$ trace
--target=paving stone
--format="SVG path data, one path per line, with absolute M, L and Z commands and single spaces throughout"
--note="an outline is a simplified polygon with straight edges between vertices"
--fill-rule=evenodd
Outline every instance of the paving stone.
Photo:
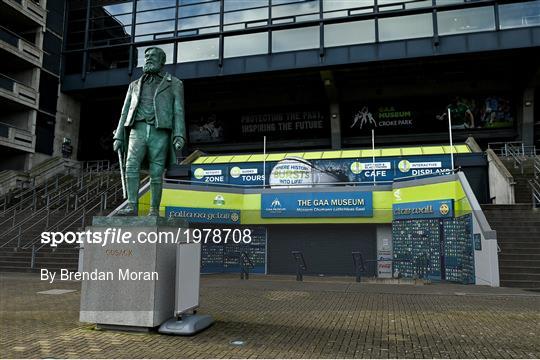
M 201 283 L 201 313 L 211 314 L 217 321 L 212 327 L 193 337 L 164 336 L 153 333 L 146 334 L 97 330 L 93 325 L 78 322 L 80 282 L 63 282 L 59 285 L 41 282 L 35 274 L 2 273 L 0 277 L 0 351 L 1 357 L 101 358 L 395 358 L 540 358 L 540 296 L 535 293 L 512 289 L 442 284 L 421 286 L 401 285 L 357 284 L 346 278 L 307 279 L 302 283 L 285 276 L 254 276 L 248 281 L 242 281 L 230 275 L 204 276 Z M 76 291 L 53 296 L 43 296 L 35 293 L 60 287 Z M 246 342 L 243 346 L 235 346 L 230 343 L 238 338 Z

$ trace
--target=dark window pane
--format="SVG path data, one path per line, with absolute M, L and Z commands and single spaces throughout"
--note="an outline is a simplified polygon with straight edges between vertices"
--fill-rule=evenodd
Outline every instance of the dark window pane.
M 53 114 L 56 113 L 57 104 L 58 90 L 59 78 L 58 78 L 43 71 L 40 75 L 40 79 L 39 90 L 40 94 L 39 101 L 39 107 L 40 109 Z
M 74 53 L 67 53 L 65 56 L 64 66 L 64 70 L 66 74 L 80 74 L 82 70 L 82 65 L 83 53 L 81 52 L 76 52 Z
M 55 117 L 43 113 L 38 111 L 36 122 L 36 140 L 35 151 L 41 153 L 52 155 L 53 151 L 54 137 L 55 121 Z
M 110 48 L 92 51 L 89 54 L 89 66 L 88 71 L 95 71 L 129 67 L 129 47 L 112 47 Z

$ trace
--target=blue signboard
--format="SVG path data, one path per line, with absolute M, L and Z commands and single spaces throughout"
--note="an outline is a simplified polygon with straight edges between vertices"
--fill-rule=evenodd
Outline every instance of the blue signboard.
M 376 157 L 374 161 L 370 158 L 322 159 L 305 161 L 313 165 L 313 182 L 319 182 L 317 172 L 327 174 L 321 182 L 327 183 L 336 182 L 389 182 L 406 177 L 425 177 L 441 175 L 449 172 L 451 168 L 450 155 L 419 155 L 411 156 Z M 216 164 L 195 164 L 191 166 L 191 180 L 202 182 L 241 185 L 262 185 L 264 173 L 263 163 L 257 162 L 246 162 L 244 163 Z M 266 162 L 266 183 L 270 184 L 270 174 L 278 162 Z
M 371 192 L 350 191 L 352 192 L 301 193 L 286 193 L 262 194 L 261 199 L 261 217 L 266 218 L 294 218 L 317 217 L 373 217 L 373 201 Z
M 225 184 L 229 183 L 228 168 L 226 164 L 221 164 L 219 165 L 192 165 L 191 170 L 192 170 L 191 179 L 198 182 L 219 183 Z
M 240 163 L 228 166 L 229 184 L 242 185 L 263 185 L 264 175 L 264 169 L 262 163 Z M 268 179 L 269 171 L 266 174 Z
M 423 219 L 444 218 L 452 218 L 454 215 L 454 208 L 452 198 L 447 200 L 441 200 L 427 201 L 393 204 L 393 219 L 396 220 Z
M 171 218 L 173 217 L 186 219 L 188 222 L 199 223 L 208 223 L 231 224 L 240 224 L 240 210 L 217 209 L 203 208 L 180 207 L 168 206 L 166 208 L 166 218 Z

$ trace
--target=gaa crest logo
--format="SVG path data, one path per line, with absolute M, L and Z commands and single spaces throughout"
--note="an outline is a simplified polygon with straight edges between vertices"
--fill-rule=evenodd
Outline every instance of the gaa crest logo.
M 231 221 L 236 222 L 240 221 L 239 220 L 239 214 L 237 212 L 233 212 L 231 215 Z
M 439 210 L 441 215 L 446 215 L 448 214 L 450 210 L 448 204 L 443 203 L 442 205 L 441 203 Z
M 225 200 L 223 196 L 219 194 L 217 195 L 216 195 L 214 199 L 213 204 L 216 205 L 220 206 L 225 204 Z

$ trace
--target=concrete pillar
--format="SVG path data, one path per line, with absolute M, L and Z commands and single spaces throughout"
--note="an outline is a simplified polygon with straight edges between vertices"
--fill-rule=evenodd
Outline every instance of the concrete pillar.
M 524 144 L 530 146 L 534 145 L 534 88 L 528 88 L 524 91 L 521 105 L 522 109 L 521 114 L 522 114 L 521 119 L 520 129 L 521 135 L 521 139 Z

